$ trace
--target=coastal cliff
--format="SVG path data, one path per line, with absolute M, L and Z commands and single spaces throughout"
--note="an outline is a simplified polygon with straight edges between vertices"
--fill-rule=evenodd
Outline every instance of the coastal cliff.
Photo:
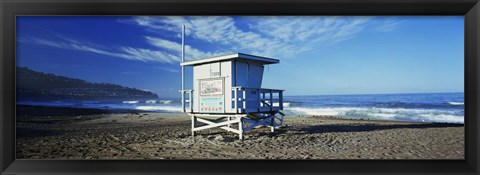
M 150 92 L 128 87 L 124 87 L 119 85 L 108 83 L 95 83 L 89 82 L 79 79 L 71 78 L 47 73 L 39 72 L 23 67 L 17 67 L 16 74 L 16 85 L 17 101 L 28 100 L 63 100 L 67 99 L 72 100 L 119 100 L 154 99 L 158 98 L 157 94 Z

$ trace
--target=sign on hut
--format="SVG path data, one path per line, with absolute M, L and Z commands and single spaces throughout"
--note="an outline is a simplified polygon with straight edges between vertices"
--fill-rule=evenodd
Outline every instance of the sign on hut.
M 267 89 L 261 87 L 264 69 L 264 65 L 279 63 L 279 60 L 275 59 L 245 54 L 238 53 L 182 62 L 180 66 L 193 66 L 193 90 L 182 90 L 182 109 L 192 117 L 192 137 L 198 131 L 213 128 L 219 128 L 239 134 L 239 138 L 242 139 L 245 132 L 260 126 L 265 126 L 270 127 L 272 132 L 278 127 L 282 125 L 284 114 L 279 111 L 283 109 L 283 90 Z

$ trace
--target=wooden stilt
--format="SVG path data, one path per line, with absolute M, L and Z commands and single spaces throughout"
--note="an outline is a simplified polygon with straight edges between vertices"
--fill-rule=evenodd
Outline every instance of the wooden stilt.
M 258 127 L 265 126 L 270 127 L 271 132 L 275 132 L 277 126 L 282 126 L 283 122 L 283 118 L 284 114 L 280 112 L 273 112 L 268 113 L 254 113 L 247 115 L 216 115 L 216 116 L 205 114 L 191 114 L 191 120 L 192 136 L 195 136 L 195 132 L 207 129 L 216 128 L 222 129 L 231 132 L 235 133 L 239 135 L 239 139 L 243 140 L 245 136 L 245 133 Z M 238 128 L 233 126 L 234 124 L 238 124 Z M 204 125 L 202 125 L 198 124 L 196 123 L 200 123 Z M 211 119 L 212 117 L 217 119 Z
M 243 123 L 243 118 L 240 118 L 239 125 L 239 139 L 242 140 L 243 140 L 244 136 L 243 126 L 244 128 Z
M 217 123 L 202 119 L 203 118 L 197 118 L 197 120 L 195 121 L 201 122 L 207 124 L 207 125 L 202 126 L 194 128 L 193 130 L 196 131 L 198 131 L 206 129 L 221 127 L 219 128 L 224 129 L 230 131 L 231 131 L 235 130 L 227 127 L 222 127 L 228 125 L 228 123 L 238 123 L 239 121 L 239 119 L 231 121 L 226 121 L 218 123 Z
M 231 124 L 230 123 L 226 126 L 229 128 L 231 128 Z M 231 117 L 229 115 L 228 117 L 228 121 L 231 121 Z
M 195 136 L 195 124 L 197 119 L 195 115 L 192 115 L 191 120 L 192 120 L 191 123 L 191 132 L 192 136 Z
M 221 126 L 228 125 L 227 123 L 238 123 L 239 121 L 238 119 L 236 120 L 219 123 L 215 123 L 201 118 L 197 118 L 197 121 L 202 123 L 207 124 L 207 125 L 200 127 L 195 128 L 194 130 L 196 131 L 206 129 L 218 127 L 220 127 L 220 129 L 223 129 L 231 132 L 238 133 L 236 134 L 240 133 L 239 130 L 238 130 L 231 128 L 227 127 L 223 127 Z
M 275 132 L 275 115 L 271 120 L 271 132 Z

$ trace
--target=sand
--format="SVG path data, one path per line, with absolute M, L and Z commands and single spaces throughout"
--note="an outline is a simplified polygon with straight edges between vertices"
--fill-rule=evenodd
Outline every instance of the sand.
M 190 117 L 186 114 L 126 112 L 111 114 L 106 114 L 102 111 L 96 111 L 91 115 L 49 116 L 39 116 L 23 115 L 17 117 L 17 159 L 464 159 L 464 125 L 383 121 L 351 120 L 325 116 L 285 116 L 284 127 L 277 129 L 275 133 L 271 133 L 269 128 L 260 128 L 247 132 L 244 140 L 239 140 L 237 135 L 218 129 L 201 131 L 193 138 L 190 131 Z

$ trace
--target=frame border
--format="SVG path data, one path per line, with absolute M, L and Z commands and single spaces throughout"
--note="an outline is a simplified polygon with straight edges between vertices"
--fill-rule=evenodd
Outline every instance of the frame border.
M 312 174 L 316 173 L 331 174 L 448 174 L 479 174 L 480 164 L 479 125 L 479 94 L 480 90 L 478 86 L 480 75 L 479 67 L 480 51 L 480 5 L 479 0 L 363 0 L 269 0 L 210 0 L 199 1 L 193 0 L 158 0 L 105 0 L 101 1 L 87 0 L 0 0 L 1 19 L 0 24 L 0 55 L 0 174 L 67 174 L 153 174 L 243 174 L 247 173 L 266 174 Z M 69 160 L 15 160 L 15 17 L 20 15 L 183 15 L 304 15 L 463 15 L 465 22 L 465 49 L 465 102 L 465 160 L 227 160 Z M 212 170 L 212 166 L 218 167 Z

